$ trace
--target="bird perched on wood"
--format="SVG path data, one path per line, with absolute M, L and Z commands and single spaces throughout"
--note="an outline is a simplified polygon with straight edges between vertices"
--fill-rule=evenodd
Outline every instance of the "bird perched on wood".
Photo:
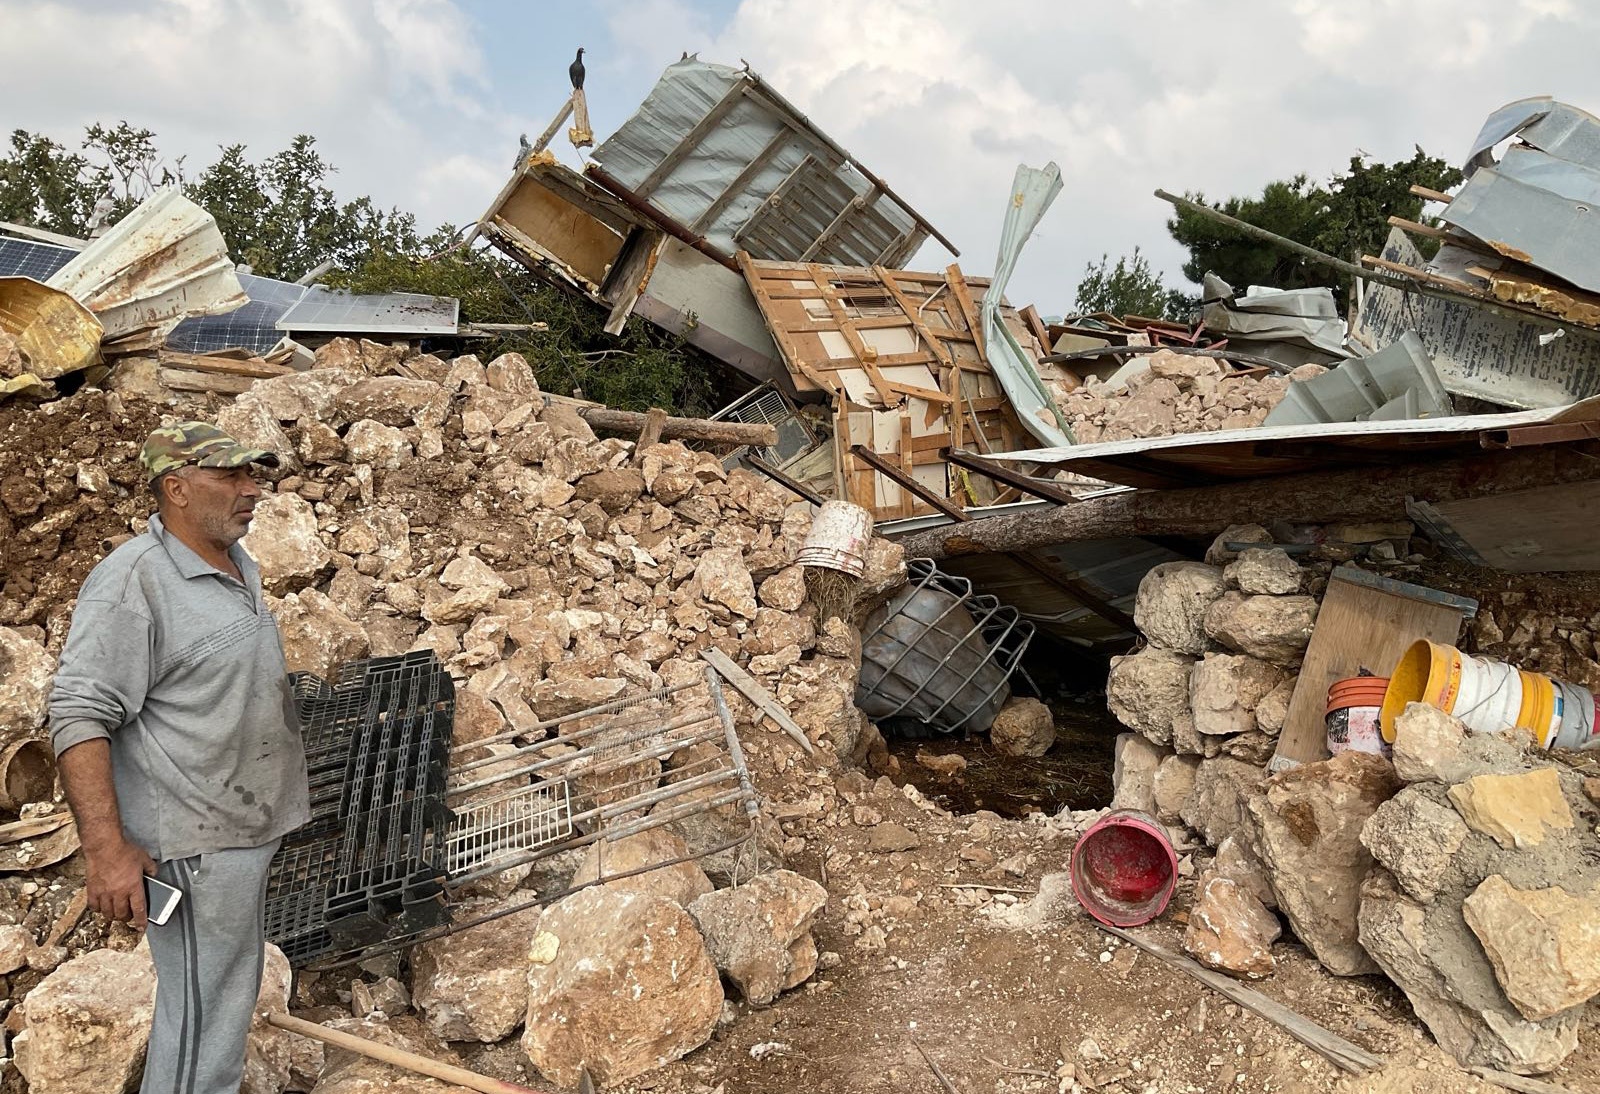
M 514 163 L 514 169 L 519 167 L 533 150 L 525 132 L 519 136 L 519 151 L 516 159 Z
M 583 55 L 585 51 L 584 47 L 579 47 L 574 61 L 569 67 L 569 76 L 574 90 L 579 90 L 583 88 L 586 74 L 583 62 Z

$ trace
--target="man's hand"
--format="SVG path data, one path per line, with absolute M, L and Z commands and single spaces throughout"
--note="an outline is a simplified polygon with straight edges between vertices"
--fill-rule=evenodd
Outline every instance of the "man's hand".
M 85 846 L 87 905 L 109 919 L 130 922 L 135 929 L 141 931 L 145 930 L 147 909 L 143 877 L 156 873 L 157 865 L 142 848 L 120 837 L 92 850 Z

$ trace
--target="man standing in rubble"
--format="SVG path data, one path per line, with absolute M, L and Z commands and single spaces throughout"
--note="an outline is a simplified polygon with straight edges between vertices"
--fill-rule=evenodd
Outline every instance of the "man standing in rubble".
M 211 424 L 187 421 L 153 431 L 140 456 L 157 502 L 147 532 L 118 547 L 92 570 L 81 590 L 49 702 L 51 739 L 85 854 L 88 904 L 110 918 L 146 928 L 146 873 L 184 892 L 168 921 L 147 931 L 159 983 L 142 1088 L 144 1094 L 234 1094 L 240 1083 L 248 1034 L 264 967 L 263 907 L 269 864 L 283 835 L 309 818 L 305 761 L 276 623 L 264 604 L 259 569 L 237 543 L 247 532 L 260 491 L 252 467 L 278 464 L 271 452 L 246 447 Z

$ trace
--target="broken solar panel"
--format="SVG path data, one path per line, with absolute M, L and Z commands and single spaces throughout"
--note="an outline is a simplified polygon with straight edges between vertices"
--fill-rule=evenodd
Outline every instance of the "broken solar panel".
M 312 286 L 277 320 L 277 330 L 287 332 L 372 334 L 390 334 L 414 337 L 433 335 L 455 335 L 458 331 L 459 301 L 455 298 L 406 293 L 359 295 Z
M 222 315 L 193 317 L 180 322 L 167 337 L 165 345 L 174 350 L 191 353 L 206 353 L 241 347 L 257 354 L 265 354 L 284 337 L 277 323 L 307 290 L 301 286 L 269 278 L 240 273 L 239 280 L 249 300 L 242 307 Z
M 25 276 L 41 282 L 45 281 L 75 256 L 78 252 L 69 248 L 7 236 L 0 236 L 0 276 Z

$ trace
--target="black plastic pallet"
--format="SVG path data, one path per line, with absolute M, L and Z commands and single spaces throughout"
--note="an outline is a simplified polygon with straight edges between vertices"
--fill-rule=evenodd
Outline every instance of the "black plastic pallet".
M 292 678 L 305 741 L 312 803 L 312 820 L 285 837 L 270 877 L 267 902 L 267 933 L 296 965 L 327 952 L 373 944 L 392 934 L 424 929 L 448 918 L 442 898 L 450 811 L 443 805 L 454 709 L 453 683 L 431 650 L 371 659 L 344 665 L 332 685 L 306 673 Z

